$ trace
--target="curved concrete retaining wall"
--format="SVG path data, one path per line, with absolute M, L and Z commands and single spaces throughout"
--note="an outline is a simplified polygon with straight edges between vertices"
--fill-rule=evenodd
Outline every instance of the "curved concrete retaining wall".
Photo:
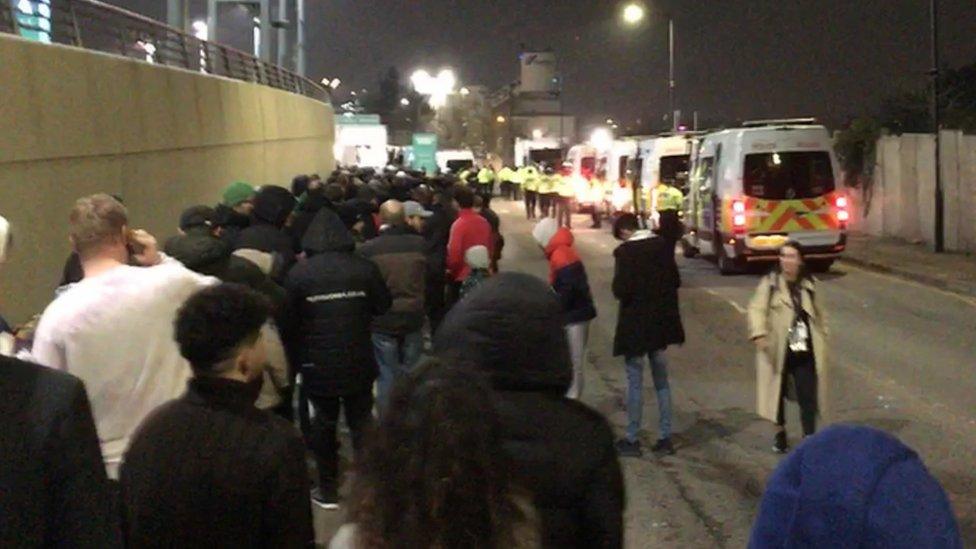
M 75 198 L 100 191 L 121 195 L 130 211 L 132 225 L 152 231 L 161 242 L 176 231 L 178 214 L 188 205 L 218 202 L 221 188 L 235 180 L 287 186 L 295 173 L 329 173 L 333 168 L 334 121 L 331 106 L 300 95 L 261 86 L 74 48 L 36 43 L 0 33 L 0 213 L 13 224 L 14 244 L 11 255 L 0 269 L 0 312 L 11 322 L 23 321 L 50 302 L 69 249 L 66 234 L 67 217 Z

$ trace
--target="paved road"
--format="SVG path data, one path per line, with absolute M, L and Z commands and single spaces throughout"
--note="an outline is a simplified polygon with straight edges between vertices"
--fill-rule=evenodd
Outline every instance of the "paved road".
M 684 284 L 680 294 L 688 344 L 669 350 L 674 397 L 677 456 L 661 458 L 650 456 L 624 461 L 628 494 L 627 547 L 668 546 L 744 547 L 766 478 L 780 459 L 770 451 L 772 430 L 754 414 L 754 374 L 752 349 L 745 339 L 745 307 L 759 280 L 756 274 L 722 278 L 706 260 L 679 260 Z M 950 494 L 967 544 L 976 544 L 976 413 L 976 303 L 941 291 L 842 265 L 824 277 L 818 295 L 830 316 L 832 365 L 827 420 L 864 423 L 892 432 L 916 449 Z M 587 217 L 574 217 L 578 250 L 585 262 L 600 315 L 591 328 L 584 401 L 604 413 L 621 434 L 625 420 L 623 402 L 626 383 L 622 361 L 611 354 L 616 308 L 610 289 L 613 267 L 611 253 L 616 244 L 607 230 L 589 230 Z M 492 205 L 500 215 L 507 243 L 502 268 L 546 276 L 546 261 L 530 236 L 530 226 L 516 204 L 498 200 Z M 654 398 L 646 398 L 644 445 L 653 444 L 657 414 Z M 798 414 L 792 408 L 786 419 L 793 438 L 799 431 Z

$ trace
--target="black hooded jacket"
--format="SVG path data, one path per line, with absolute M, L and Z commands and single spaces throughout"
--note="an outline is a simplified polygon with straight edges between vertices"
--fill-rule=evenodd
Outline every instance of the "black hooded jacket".
M 487 373 L 498 394 L 506 451 L 513 461 L 516 481 L 534 494 L 534 503 L 542 520 L 544 546 L 549 547 L 621 547 L 623 542 L 624 487 L 611 429 L 602 416 L 581 403 L 564 397 L 571 383 L 572 368 L 562 322 L 562 307 L 548 285 L 536 278 L 525 274 L 505 273 L 490 279 L 454 307 L 444 320 L 435 338 L 435 351 L 439 356 L 469 364 Z
M 215 225 L 221 229 L 221 240 L 225 242 L 231 249 L 235 249 L 237 241 L 242 231 L 250 226 L 251 220 L 249 216 L 236 212 L 234 209 L 223 204 L 220 204 L 215 207 Z
M 318 213 L 306 232 L 302 244 L 308 260 L 295 266 L 289 274 L 285 285 L 289 296 L 290 309 L 295 312 L 295 321 L 286 329 L 285 340 L 292 363 L 301 365 L 305 384 L 310 394 L 326 397 L 342 396 L 370 391 L 377 374 L 377 367 L 372 347 L 370 327 L 372 319 L 383 314 L 391 307 L 391 295 L 377 266 L 372 262 L 355 254 L 354 240 L 336 213 L 325 207 Z
M 335 209 L 333 203 L 324 195 L 324 189 L 320 189 L 312 190 L 307 192 L 305 202 L 297 210 L 288 231 L 293 240 L 296 255 L 302 252 L 301 243 L 305 233 L 318 212 L 323 208 Z
M 294 263 L 296 258 L 293 240 L 285 230 L 285 225 L 295 206 L 296 201 L 293 195 L 285 188 L 273 186 L 261 187 L 255 198 L 251 225 L 240 233 L 234 249 L 254 249 L 271 254 L 275 257 L 271 277 L 280 282 Z

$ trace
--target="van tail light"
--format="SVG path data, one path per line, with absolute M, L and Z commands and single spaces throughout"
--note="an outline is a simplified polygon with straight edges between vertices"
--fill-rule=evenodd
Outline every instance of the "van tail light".
M 849 199 L 845 196 L 839 196 L 835 199 L 836 215 L 837 219 L 840 223 L 845 224 L 850 220 L 849 203 Z
M 739 200 L 734 201 L 732 206 L 733 214 L 733 228 L 736 233 L 740 233 L 745 232 L 747 218 L 746 217 L 746 207 L 745 202 Z

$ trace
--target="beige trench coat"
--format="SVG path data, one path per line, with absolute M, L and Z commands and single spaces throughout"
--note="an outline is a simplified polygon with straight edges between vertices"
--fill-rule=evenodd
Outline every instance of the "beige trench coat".
M 777 418 L 787 347 L 788 333 L 794 318 L 793 304 L 784 278 L 778 272 L 763 277 L 749 305 L 748 314 L 750 340 L 765 336 L 768 343 L 767 351 L 757 350 L 756 368 L 757 372 L 757 413 L 765 419 L 775 422 Z M 827 390 L 827 360 L 828 350 L 826 344 L 828 334 L 827 321 L 822 305 L 822 296 L 816 295 L 817 287 L 812 280 L 804 280 L 802 298 L 803 309 L 809 314 L 818 381 L 818 402 L 820 414 L 826 416 Z

